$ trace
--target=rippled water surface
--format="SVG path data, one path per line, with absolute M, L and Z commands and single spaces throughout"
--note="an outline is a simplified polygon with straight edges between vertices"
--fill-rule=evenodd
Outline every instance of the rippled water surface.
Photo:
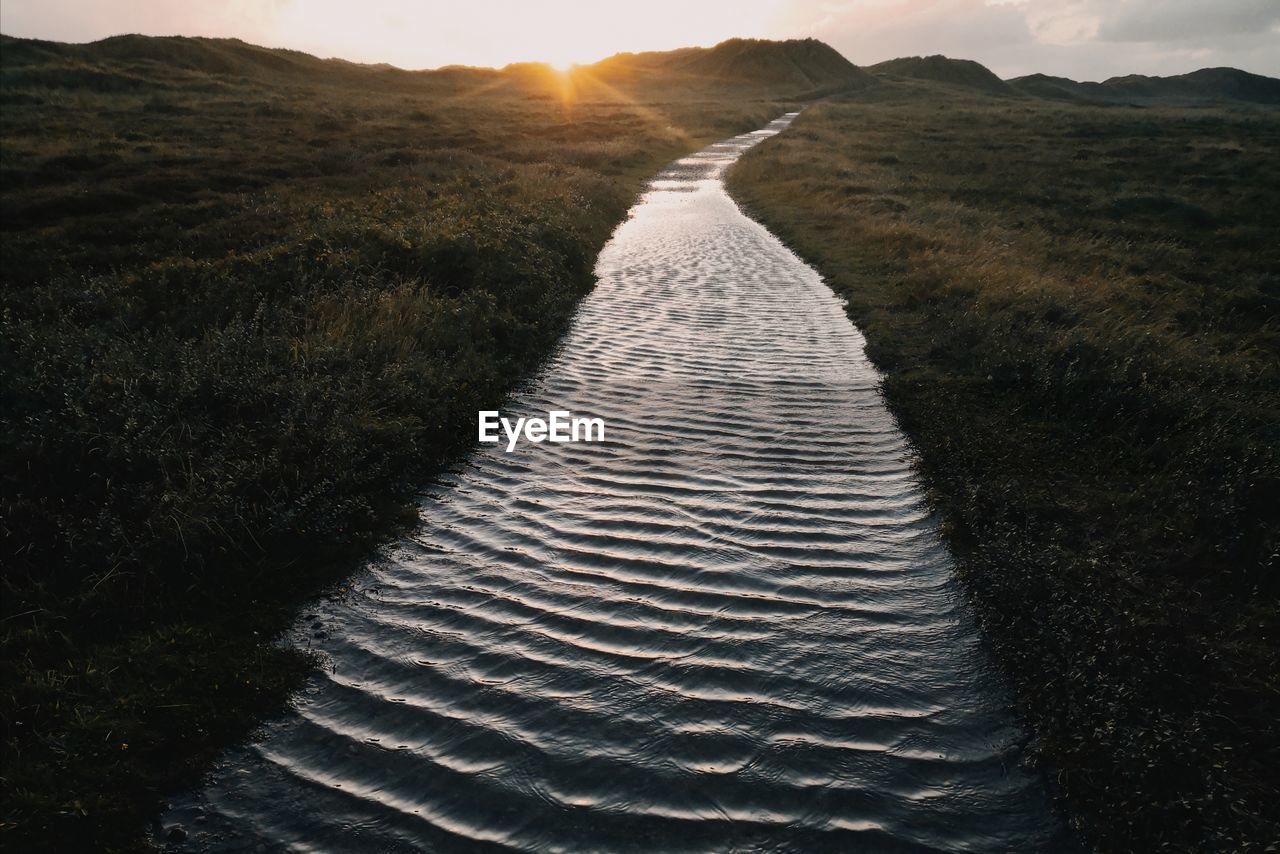
M 819 276 L 738 209 L 722 188 L 722 170 L 746 148 L 787 126 L 787 116 L 763 130 L 711 146 L 662 172 L 601 255 L 598 288 L 587 298 L 560 352 L 504 413 L 529 416 L 563 408 L 606 419 L 606 443 L 482 447 L 422 504 L 422 528 L 356 579 L 350 595 L 323 605 L 298 631 L 332 658 L 285 718 L 219 764 L 207 788 L 179 802 L 165 820 L 188 828 L 188 848 L 290 850 L 792 851 L 1045 850 L 1066 844 L 1037 778 L 1019 767 L 1020 733 L 951 579 L 951 564 L 911 476 L 907 446 L 882 401 L 859 334 Z

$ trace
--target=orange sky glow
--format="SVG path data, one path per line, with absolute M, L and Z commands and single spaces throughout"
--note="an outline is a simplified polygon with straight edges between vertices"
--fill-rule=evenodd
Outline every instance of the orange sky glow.
M 121 33 L 237 37 L 256 44 L 297 49 L 322 56 L 420 69 L 456 64 L 500 66 L 517 61 L 544 61 L 559 66 L 593 61 L 620 51 L 662 50 L 695 45 L 709 46 L 732 36 L 779 38 L 816 36 L 861 65 L 899 56 L 937 53 L 978 60 L 1005 77 L 1038 71 L 1089 80 L 1127 73 L 1171 74 L 1214 65 L 1229 65 L 1280 77 L 1280 2 L 1273 0 L 961 0 L 442 0 L 5 0 L 0 5 L 0 33 L 81 43 Z

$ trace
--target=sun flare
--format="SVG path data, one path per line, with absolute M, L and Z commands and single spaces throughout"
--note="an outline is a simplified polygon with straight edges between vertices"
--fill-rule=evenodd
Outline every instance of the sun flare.
M 588 65 L 606 56 L 608 52 L 593 51 L 583 48 L 581 44 L 567 40 L 562 43 L 552 43 L 546 45 L 534 55 L 539 56 L 541 60 L 557 72 L 566 73 L 572 70 L 575 66 Z

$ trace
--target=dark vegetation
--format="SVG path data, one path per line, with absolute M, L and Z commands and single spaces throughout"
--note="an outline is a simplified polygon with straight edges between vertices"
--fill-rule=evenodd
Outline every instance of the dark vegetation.
M 1278 123 L 1274 111 L 1104 109 L 1049 102 L 1274 101 L 1276 82 L 1228 69 L 1085 85 L 1047 77 L 1001 82 L 975 64 L 919 57 L 862 72 L 822 43 L 733 40 L 711 49 L 620 56 L 561 76 L 540 65 L 419 72 L 333 61 L 226 40 L 122 37 L 76 47 L 0 37 L 0 556 L 5 607 L 0 625 L 0 719 L 4 740 L 0 844 L 17 851 L 142 848 L 145 822 L 166 790 L 194 782 L 205 762 L 286 699 L 312 662 L 271 642 L 306 599 L 339 578 L 410 510 L 413 489 L 470 441 L 472 411 L 490 407 L 548 352 L 591 282 L 594 256 L 646 177 L 667 160 L 718 137 L 760 126 L 795 98 L 857 92 L 805 115 L 794 130 L 745 160 L 735 188 L 845 293 L 883 368 L 891 400 L 916 443 L 980 611 L 1080 819 L 1105 849 L 1241 848 L 1274 835 L 1274 662 L 1277 475 Z
M 1280 149 L 1280 111 L 1264 108 L 1093 107 L 988 95 L 918 80 L 901 80 L 807 110 L 790 131 L 749 153 L 731 172 L 730 187 L 750 210 L 820 269 L 866 334 L 890 403 L 920 451 L 922 472 L 997 658 L 1010 673 L 1037 739 L 1033 749 L 1055 775 L 1088 838 L 1104 851 L 1272 851 L 1280 833 L 1280 673 L 1277 648 L 1280 542 Z
M 811 43 L 730 42 L 714 49 L 617 59 L 564 76 L 537 65 L 417 72 L 332 61 L 225 40 L 122 37 L 79 47 L 6 38 L 0 44 L 0 266 L 3 276 L 0 352 L 0 554 L 3 561 L 2 696 L 4 810 L 0 838 L 13 851 L 141 847 L 145 821 L 166 789 L 194 782 L 204 762 L 282 702 L 310 665 L 305 655 L 271 644 L 300 602 L 340 576 L 396 520 L 413 518 L 407 498 L 443 461 L 472 442 L 474 411 L 491 407 L 548 352 L 593 281 L 594 257 L 646 178 L 668 160 L 722 136 L 757 128 L 784 110 L 776 98 L 857 78 L 857 69 Z M 774 71 L 739 80 L 739 65 L 753 56 Z

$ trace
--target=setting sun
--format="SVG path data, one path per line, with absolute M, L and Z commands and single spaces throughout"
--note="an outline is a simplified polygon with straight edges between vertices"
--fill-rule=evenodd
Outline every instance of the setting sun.
M 775 0 L 717 0 L 693 4 L 679 0 L 659 0 L 638 4 L 627 4 L 557 0 L 533 3 L 517 0 L 451 5 L 447 14 L 408 0 L 383 0 L 374 7 L 381 12 L 364 26 L 351 29 L 346 0 L 297 0 L 282 7 L 272 28 L 279 37 L 293 39 L 306 32 L 309 48 L 337 50 L 339 45 L 349 45 L 341 55 L 354 51 L 363 61 L 389 61 L 408 68 L 461 64 L 500 67 L 511 62 L 542 61 L 559 68 L 595 61 L 616 52 L 669 49 L 694 44 L 710 45 L 733 36 L 763 36 L 777 24 L 781 5 Z
M 603 50 L 599 47 L 599 42 L 592 42 L 557 33 L 543 35 L 537 48 L 527 56 L 515 57 L 511 61 L 537 61 L 545 63 L 558 72 L 567 73 L 575 66 L 589 64 L 621 49 Z

